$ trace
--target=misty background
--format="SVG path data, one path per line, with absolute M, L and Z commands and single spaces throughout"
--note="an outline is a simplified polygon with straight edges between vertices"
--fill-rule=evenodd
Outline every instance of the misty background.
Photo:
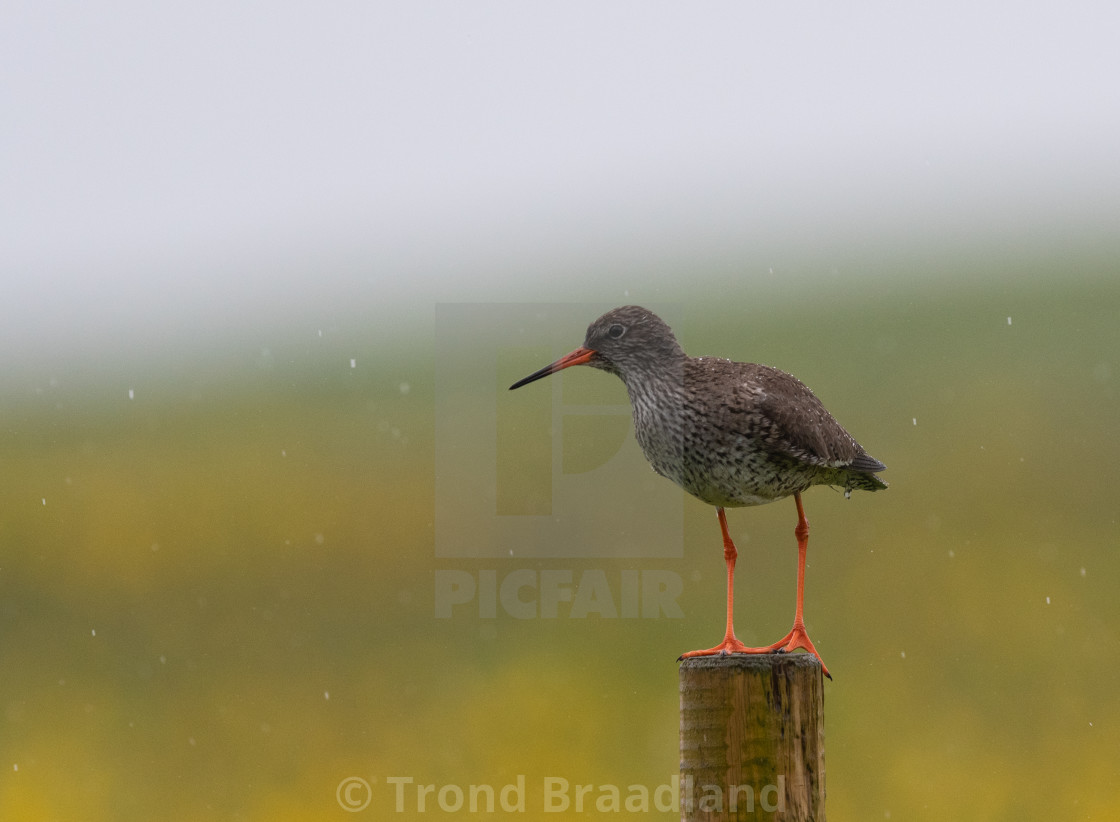
M 843 8 L 813 2 L 782 8 L 755 5 L 434 3 L 202 4 L 22 4 L 4 12 L 2 97 L 8 114 L 0 134 L 0 246 L 7 289 L 0 326 L 5 348 L 29 358 L 77 344 L 196 340 L 237 327 L 282 322 L 310 311 L 349 312 L 367 322 L 421 322 L 436 300 L 619 299 L 622 285 L 687 294 L 684 278 L 720 265 L 747 279 L 806 257 L 819 262 L 840 251 L 891 254 L 974 253 L 978 245 L 1028 256 L 1043 247 L 1091 247 L 1112 241 L 1120 195 L 1120 96 L 1113 36 L 1119 15 L 1109 4 L 947 4 L 914 8 L 874 2 Z

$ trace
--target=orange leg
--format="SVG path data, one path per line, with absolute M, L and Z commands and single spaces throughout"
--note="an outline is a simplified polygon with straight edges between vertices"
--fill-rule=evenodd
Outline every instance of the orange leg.
M 800 492 L 794 494 L 798 515 L 798 523 L 794 531 L 798 542 L 798 568 L 795 617 L 793 627 L 784 638 L 764 649 L 770 651 L 792 651 L 800 648 L 816 656 L 821 662 L 824 675 L 831 679 L 829 672 L 808 636 L 803 622 L 803 604 L 805 567 L 809 528 L 804 512 Z
M 725 561 L 727 568 L 727 616 L 725 636 L 722 642 L 713 648 L 686 652 L 677 660 L 701 656 L 724 655 L 731 653 L 763 653 L 770 652 L 772 648 L 751 648 L 745 645 L 735 637 L 733 625 L 734 572 L 737 556 L 737 552 L 728 531 L 724 509 L 717 506 L 717 513 L 723 536 Z

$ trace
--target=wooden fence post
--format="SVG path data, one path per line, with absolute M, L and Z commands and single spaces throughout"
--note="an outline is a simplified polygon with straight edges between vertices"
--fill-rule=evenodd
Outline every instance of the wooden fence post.
M 806 653 L 713 656 L 685 659 L 680 667 L 680 797 L 682 822 L 724 822 L 728 820 L 780 820 L 792 822 L 825 822 L 823 675 L 819 660 Z

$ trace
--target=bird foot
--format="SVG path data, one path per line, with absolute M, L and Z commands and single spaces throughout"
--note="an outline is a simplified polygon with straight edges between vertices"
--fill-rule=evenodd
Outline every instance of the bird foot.
M 715 647 L 703 650 L 696 650 L 683 653 L 677 661 L 681 661 L 685 659 L 706 656 L 725 656 L 729 654 L 750 654 L 769 653 L 772 649 L 748 647 L 732 635 L 725 637 L 723 641 Z
M 770 652 L 783 653 L 801 649 L 815 656 L 820 662 L 824 675 L 831 680 L 832 678 L 818 652 L 808 636 L 803 624 L 795 624 L 787 635 L 780 640 L 760 650 L 764 652 Z
M 789 633 L 779 641 L 765 647 L 749 647 L 732 635 L 726 636 L 720 644 L 712 648 L 686 652 L 680 655 L 677 660 L 679 662 L 685 659 L 707 656 L 725 656 L 729 654 L 743 654 L 786 653 L 801 649 L 815 656 L 821 664 L 823 674 L 831 680 L 832 678 L 826 666 L 808 636 L 803 624 L 795 624 Z

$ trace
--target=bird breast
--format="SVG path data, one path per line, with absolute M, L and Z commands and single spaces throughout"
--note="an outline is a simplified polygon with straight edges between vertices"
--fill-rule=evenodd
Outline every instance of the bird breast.
M 628 386 L 632 407 L 636 439 L 654 470 L 704 502 L 721 507 L 753 506 L 770 502 L 806 488 L 811 483 L 802 476 L 779 470 L 784 460 L 781 456 L 765 452 L 759 439 L 751 434 L 749 419 L 737 420 L 728 427 L 729 420 L 698 406 L 694 393 L 691 398 L 681 384 Z

